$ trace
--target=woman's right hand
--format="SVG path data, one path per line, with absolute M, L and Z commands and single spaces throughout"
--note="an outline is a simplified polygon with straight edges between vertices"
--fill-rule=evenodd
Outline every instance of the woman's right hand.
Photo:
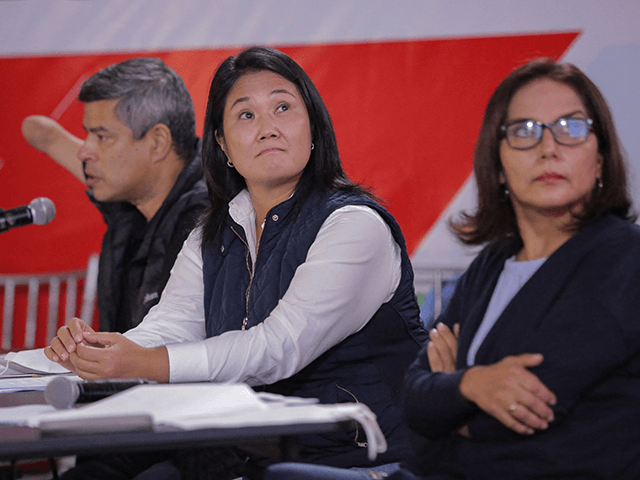
M 474 403 L 485 412 L 494 417 L 504 425 L 520 434 L 531 435 L 537 430 L 544 430 L 554 418 L 552 407 L 556 402 L 556 397 L 528 368 L 534 367 L 542 363 L 544 357 L 540 354 L 522 354 L 515 356 L 510 356 L 494 364 L 486 366 L 476 366 L 469 368 L 462 378 L 460 384 L 460 392 L 466 399 Z
M 459 331 L 460 327 L 459 324 L 455 324 L 452 331 L 447 326 L 442 323 L 438 323 L 430 332 L 430 340 L 427 346 L 427 351 L 430 367 L 433 372 L 453 373 L 456 369 Z
M 79 318 L 71 318 L 66 326 L 61 327 L 57 332 L 57 336 L 52 339 L 49 345 L 43 350 L 48 359 L 57 363 L 71 371 L 75 372 L 76 370 L 74 366 L 70 360 L 70 356 L 76 351 L 78 344 L 90 345 L 85 338 L 85 332 L 92 333 L 96 333 L 91 327 Z M 95 347 L 100 345 L 91 345 Z

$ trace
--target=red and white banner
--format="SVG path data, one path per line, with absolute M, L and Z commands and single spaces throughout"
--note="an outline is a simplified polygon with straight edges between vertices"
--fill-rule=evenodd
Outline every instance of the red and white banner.
M 0 0 L 0 103 L 2 108 L 0 147 L 0 207 L 6 209 L 29 203 L 34 197 L 47 196 L 55 202 L 58 214 L 49 226 L 20 228 L 0 235 L 0 273 L 45 272 L 84 268 L 91 253 L 99 251 L 104 226 L 99 214 L 86 198 L 83 187 L 62 168 L 27 145 L 20 133 L 20 122 L 31 113 L 51 116 L 81 138 L 83 106 L 75 99 L 81 83 L 101 67 L 135 56 L 158 55 L 183 77 L 194 99 L 200 134 L 211 74 L 222 60 L 247 45 L 264 44 L 279 48 L 294 58 L 314 80 L 332 115 L 344 165 L 351 178 L 373 188 L 400 222 L 417 270 L 428 265 L 462 265 L 472 259 L 446 230 L 446 216 L 474 206 L 471 172 L 472 154 L 486 101 L 501 79 L 516 66 L 534 57 L 543 56 L 574 62 L 599 85 L 609 102 L 632 167 L 634 198 L 640 199 L 636 176 L 640 155 L 640 140 L 635 131 L 640 95 L 636 87 L 640 72 L 640 2 L 622 1 L 539 0 L 533 3 L 507 0 L 465 1 L 292 0 L 218 1 L 125 0 L 85 1 L 59 0 Z

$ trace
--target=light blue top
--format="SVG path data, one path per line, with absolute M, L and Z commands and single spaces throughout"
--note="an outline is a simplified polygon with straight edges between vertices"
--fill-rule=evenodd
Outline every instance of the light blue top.
M 531 277 L 547 259 L 546 257 L 528 261 L 516 261 L 514 256 L 506 260 L 506 261 L 497 283 L 482 321 L 473 339 L 467 354 L 467 366 L 473 366 L 475 362 L 475 356 L 482 343 L 493 326 L 506 307 L 521 288 Z

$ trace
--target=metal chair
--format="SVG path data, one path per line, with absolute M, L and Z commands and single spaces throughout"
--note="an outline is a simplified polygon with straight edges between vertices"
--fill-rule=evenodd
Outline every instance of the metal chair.
M 39 308 L 46 308 L 40 304 L 40 288 L 48 286 L 47 319 L 46 331 L 47 335 L 47 342 L 56 335 L 57 328 L 62 286 L 66 286 L 66 294 L 64 300 L 64 311 L 65 319 L 78 316 L 77 307 L 77 298 L 80 282 L 85 282 L 82 291 L 82 303 L 79 317 L 91 325 L 95 306 L 98 270 L 98 255 L 94 254 L 90 258 L 86 270 L 55 273 L 20 275 L 0 275 L 0 287 L 4 287 L 4 301 L 2 319 L 2 337 L 1 348 L 5 351 L 11 350 L 14 330 L 16 290 L 27 286 L 27 305 L 25 321 L 25 340 L 22 348 L 29 349 L 36 348 L 36 334 Z
M 442 312 L 442 288 L 447 281 L 455 278 L 466 270 L 470 262 L 464 261 L 460 261 L 459 263 L 420 265 L 413 264 L 414 272 L 414 283 L 417 294 L 422 294 L 426 296 L 432 293 L 435 295 L 434 306 L 434 316 L 436 317 Z

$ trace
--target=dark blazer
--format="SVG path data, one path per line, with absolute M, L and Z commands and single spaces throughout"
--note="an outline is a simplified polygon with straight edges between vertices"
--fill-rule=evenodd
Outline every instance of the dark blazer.
M 443 473 L 455 474 L 454 478 L 490 479 L 595 478 L 636 479 L 640 477 L 640 227 L 608 214 L 573 237 L 553 253 L 516 295 L 494 325 L 476 354 L 476 364 L 493 364 L 507 356 L 525 353 L 543 353 L 545 362 L 531 370 L 558 398 L 554 409 L 555 419 L 546 430 L 527 436 L 518 435 L 461 397 L 458 384 L 466 369 L 466 356 L 472 339 L 483 317 L 505 261 L 517 251 L 518 245 L 484 249 L 462 278 L 449 306 L 439 320 L 451 327 L 455 322 L 461 325 L 456 373 L 431 373 L 425 348 L 408 371 L 404 387 L 404 406 L 411 426 L 425 438 L 426 446 L 413 468 L 422 474 Z M 453 433 L 458 426 L 468 424 L 472 439 L 466 439 Z

